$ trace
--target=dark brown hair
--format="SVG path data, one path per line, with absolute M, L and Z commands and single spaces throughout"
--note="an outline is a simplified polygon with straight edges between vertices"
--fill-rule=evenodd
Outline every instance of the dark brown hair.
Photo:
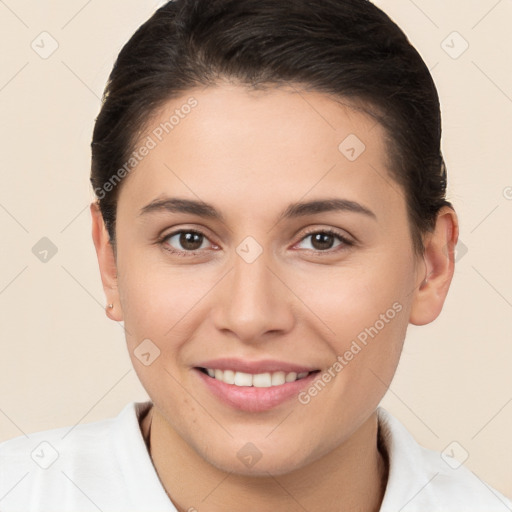
M 214 85 L 226 79 L 255 89 L 290 84 L 325 93 L 358 106 L 378 120 L 387 132 L 391 175 L 405 193 L 414 247 L 419 253 L 423 253 L 422 234 L 432 230 L 441 206 L 452 206 L 446 199 L 446 171 L 440 148 L 441 120 L 438 94 L 428 68 L 400 28 L 383 12 L 367 0 L 198 0 L 174 0 L 162 7 L 140 27 L 119 54 L 105 90 L 102 108 L 96 121 L 92 143 L 92 166 L 91 179 L 111 241 L 115 245 L 116 206 L 122 178 L 127 174 L 126 167 L 142 129 L 154 113 L 170 99 L 184 94 L 193 87 Z

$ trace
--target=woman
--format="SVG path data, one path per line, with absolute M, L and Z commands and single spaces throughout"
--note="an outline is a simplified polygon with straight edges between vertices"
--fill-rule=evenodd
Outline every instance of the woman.
M 130 358 L 152 401 L 128 404 L 116 419 L 41 433 L 29 442 L 20 438 L 1 445 L 0 497 L 8 493 L 1 510 L 152 510 L 205 511 L 247 510 L 482 511 L 512 510 L 512 503 L 463 467 L 454 470 L 439 454 L 420 447 L 400 423 L 378 406 L 396 370 L 408 324 L 427 325 L 440 314 L 453 274 L 458 228 L 457 215 L 446 198 L 446 172 L 440 149 L 441 124 L 437 92 L 425 64 L 398 27 L 386 15 L 366 0 L 177 0 L 162 7 L 125 45 L 111 74 L 93 136 L 91 181 L 98 199 L 91 207 L 94 240 L 110 319 L 124 322 Z M 14 491 L 11 483 L 27 476 Z

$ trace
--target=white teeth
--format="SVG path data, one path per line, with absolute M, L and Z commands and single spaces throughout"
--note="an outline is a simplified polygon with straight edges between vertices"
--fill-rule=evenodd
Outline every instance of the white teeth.
M 255 387 L 270 387 L 272 384 L 272 378 L 270 373 L 264 373 L 262 374 L 256 374 L 252 376 L 252 385 Z
M 289 372 L 291 373 L 286 374 L 285 379 L 286 382 L 294 382 L 296 379 L 297 381 L 297 373 L 293 372 Z
M 223 373 L 223 377 L 222 379 L 225 383 L 230 384 L 234 384 L 235 382 L 235 372 L 231 370 L 225 370 Z
M 225 383 L 243 387 L 268 387 L 281 385 L 301 379 L 307 376 L 310 372 L 300 372 L 302 373 L 278 371 L 270 373 L 252 374 L 230 370 L 208 369 L 206 369 L 209 376 Z
M 234 384 L 238 386 L 252 386 L 252 380 L 253 378 L 251 374 L 240 372 L 236 372 L 235 375 L 234 380 Z M 222 380 L 222 378 L 218 378 L 216 372 L 216 379 L 218 380 Z M 223 372 L 219 370 L 215 370 L 221 372 L 221 375 L 223 375 Z
M 271 379 L 271 385 L 274 386 L 281 385 L 285 383 L 286 381 L 285 376 L 285 372 L 279 371 L 281 372 L 276 372 L 272 374 Z

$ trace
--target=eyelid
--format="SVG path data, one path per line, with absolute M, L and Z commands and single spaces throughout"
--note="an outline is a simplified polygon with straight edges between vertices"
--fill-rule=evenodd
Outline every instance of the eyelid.
M 215 237 L 209 233 L 211 233 L 209 229 L 203 226 L 194 227 L 190 227 L 186 225 L 180 224 L 179 225 L 171 226 L 164 229 L 156 236 L 157 241 L 165 240 L 166 239 L 177 234 L 185 232 L 186 233 L 196 233 L 202 235 L 216 245 L 219 245 L 211 240 Z
M 309 236 L 320 233 L 324 234 L 328 234 L 333 236 L 337 238 L 341 243 L 341 248 L 337 247 L 329 249 L 324 250 L 304 249 L 300 249 L 319 254 L 330 254 L 356 245 L 356 241 L 351 237 L 346 235 L 334 228 L 328 227 L 315 227 L 311 228 L 308 228 L 302 235 L 298 241 L 294 245 L 294 246 L 301 242 Z
M 200 235 L 210 242 L 210 244 L 216 247 L 220 247 L 217 243 L 211 240 L 211 237 L 202 230 L 198 228 L 193 228 L 181 227 L 163 234 L 159 235 L 155 243 L 161 246 L 166 251 L 179 256 L 191 256 L 199 254 L 204 253 L 205 249 L 189 250 L 190 251 L 176 249 L 165 242 L 170 238 L 177 235 L 184 233 L 192 233 Z
M 293 248 L 309 236 L 320 233 L 332 235 L 340 241 L 340 246 L 333 248 L 324 250 L 306 249 L 299 249 L 299 250 L 311 252 L 318 254 L 330 254 L 353 246 L 357 243 L 353 238 L 345 235 L 334 228 L 328 227 L 318 227 L 307 228 L 298 241 L 294 243 Z M 204 253 L 205 249 L 190 250 L 190 251 L 176 249 L 165 243 L 168 239 L 182 233 L 194 233 L 202 236 L 218 249 L 220 245 L 210 239 L 212 238 L 200 228 L 192 228 L 182 227 L 166 233 L 158 237 L 156 243 L 160 244 L 167 251 L 175 255 L 188 256 L 192 256 Z

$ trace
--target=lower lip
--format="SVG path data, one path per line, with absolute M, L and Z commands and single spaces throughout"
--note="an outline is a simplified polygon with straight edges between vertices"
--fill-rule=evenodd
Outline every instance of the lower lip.
M 293 398 L 296 398 L 302 389 L 310 385 L 320 372 L 312 373 L 302 379 L 276 386 L 267 387 L 239 386 L 232 384 L 228 384 L 209 376 L 195 367 L 194 370 L 212 393 L 224 403 L 242 411 L 253 412 L 261 412 L 269 410 Z

